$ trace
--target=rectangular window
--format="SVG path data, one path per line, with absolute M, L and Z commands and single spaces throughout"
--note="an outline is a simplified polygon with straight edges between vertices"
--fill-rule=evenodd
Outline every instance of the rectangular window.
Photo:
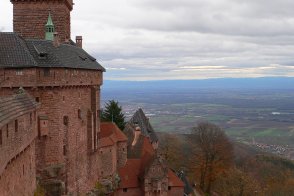
M 23 71 L 21 70 L 17 70 L 16 73 L 16 75 L 23 75 Z
M 43 71 L 43 75 L 47 77 L 50 76 L 50 68 L 44 68 Z
M 32 125 L 33 120 L 32 113 L 30 113 L 30 125 Z
M 0 145 L 2 145 L 2 130 L 0 130 Z
M 66 156 L 66 146 L 64 144 L 63 149 L 63 155 Z
M 18 120 L 15 120 L 15 132 L 18 132 Z
M 127 192 L 129 190 L 127 188 L 123 188 L 123 192 Z

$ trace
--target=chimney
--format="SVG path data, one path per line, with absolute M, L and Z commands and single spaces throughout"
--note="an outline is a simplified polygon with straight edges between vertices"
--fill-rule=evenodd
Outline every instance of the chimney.
M 77 47 L 83 48 L 82 47 L 82 40 L 83 40 L 82 36 L 76 36 L 76 43 Z
M 141 129 L 138 125 L 134 124 L 136 125 L 135 128 L 134 135 L 134 139 L 132 143 L 132 146 L 135 146 L 138 141 L 141 134 Z
M 59 36 L 57 32 L 54 32 L 53 43 L 54 46 L 57 47 L 61 44 L 60 43 Z

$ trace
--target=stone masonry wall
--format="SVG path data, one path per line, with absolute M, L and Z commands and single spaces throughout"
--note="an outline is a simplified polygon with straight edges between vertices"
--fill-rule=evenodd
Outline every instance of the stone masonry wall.
M 42 104 L 37 114 L 39 126 L 36 142 L 36 154 L 37 174 L 43 176 L 46 180 L 45 171 L 59 166 L 64 173 L 58 176 L 65 184 L 67 193 L 85 193 L 94 187 L 99 178 L 100 171 L 98 171 L 99 167 L 95 165 L 99 162 L 99 153 L 97 148 L 89 147 L 94 150 L 89 151 L 88 138 L 95 140 L 91 144 L 98 146 L 98 137 L 100 130 L 100 118 L 96 118 L 100 109 L 100 86 L 102 82 L 102 75 L 101 71 L 87 70 L 55 69 L 50 69 L 50 77 L 43 79 L 42 69 L 22 69 L 22 75 L 17 74 L 15 69 L 5 70 L 5 78 L 10 78 L 1 84 L 0 96 L 10 95 L 22 85 L 26 91 L 38 100 Z M 44 132 L 40 125 L 40 122 L 45 123 L 48 129 L 48 133 Z M 35 72 L 37 79 L 31 79 Z M 38 79 L 38 72 L 40 71 L 41 79 Z M 97 137 L 92 137 L 95 133 Z M 96 102 L 94 105 L 92 101 Z
M 98 171 L 90 171 L 90 162 L 87 143 L 88 142 L 87 138 L 89 137 L 87 130 L 87 115 L 88 111 L 91 111 L 91 87 L 70 87 L 60 88 L 56 87 L 52 89 L 39 89 L 31 92 L 35 97 L 39 97 L 41 105 L 39 112 L 39 116 L 46 116 L 48 119 L 49 134 L 46 136 L 40 136 L 37 140 L 37 146 L 39 147 L 37 151 L 37 161 L 38 169 L 43 169 L 48 166 L 49 167 L 53 165 L 64 164 L 66 173 L 63 180 L 65 181 L 68 193 L 75 192 L 85 192 L 91 188 L 90 185 L 94 185 L 93 182 L 88 182 L 89 174 L 96 173 L 96 179 L 98 179 Z M 95 109 L 91 115 L 96 115 Z M 95 132 L 99 132 L 98 128 Z
M 140 196 L 144 195 L 144 194 L 139 187 L 135 187 L 137 188 L 133 188 L 121 189 L 117 190 L 114 195 L 117 196 Z M 173 196 L 172 194 L 171 196 Z
M 32 111 L 15 119 L 2 127 L 0 127 L 0 132 L 1 136 L 0 140 L 0 176 L 3 171 L 4 168 L 13 160 L 17 159 L 17 158 L 21 152 L 29 146 L 33 142 L 35 138 L 37 133 L 36 128 L 36 112 L 32 110 Z
M 101 162 L 100 165 L 101 167 L 100 174 L 102 178 L 108 178 L 113 176 L 113 174 L 115 174 L 117 166 L 117 148 L 116 144 L 113 146 L 104 147 L 99 150 L 100 152 L 100 158 Z
M 169 191 L 168 189 L 168 195 L 177 196 L 183 196 L 183 187 L 171 187 Z
M 70 9 L 69 5 L 66 1 L 54 0 L 45 0 L 40 1 L 38 0 L 30 1 L 32 0 L 20 1 L 12 0 L 13 6 L 13 27 L 14 31 L 25 38 L 30 38 L 45 39 L 45 25 L 47 22 L 49 12 L 51 12 L 52 19 L 55 26 L 55 31 L 59 33 L 60 40 L 65 41 L 66 39 L 70 39 Z
M 0 87 L 9 87 L 9 88 L 22 86 L 23 87 L 39 87 L 48 86 L 52 87 L 57 86 L 68 86 L 77 85 L 81 86 L 94 85 L 102 85 L 102 80 L 103 80 L 101 71 L 89 70 L 71 69 L 51 68 L 47 69 L 43 68 L 26 68 L 24 69 L 5 69 L 0 71 L 4 72 L 0 74 Z M 43 73 L 48 70 L 51 73 L 47 76 Z M 101 92 L 97 92 L 97 97 L 99 93 Z M 100 105 L 99 103 L 96 105 Z M 1 91 L 0 94 L 1 97 Z
M 127 161 L 127 142 L 119 142 L 117 146 L 118 146 L 117 149 L 117 157 L 118 155 L 117 160 L 118 162 L 117 167 L 119 168 L 124 167 Z
M 35 163 L 35 146 L 34 142 L 29 146 L 14 159 L 10 161 L 6 168 L 0 177 L 0 184 L 1 196 L 32 196 L 36 188 L 36 177 L 35 170 L 36 172 Z

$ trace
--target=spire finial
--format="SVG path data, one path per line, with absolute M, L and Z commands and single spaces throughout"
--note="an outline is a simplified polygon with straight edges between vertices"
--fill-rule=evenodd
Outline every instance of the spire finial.
M 54 37 L 54 31 L 55 33 L 54 27 L 53 20 L 52 22 L 51 12 L 49 11 L 48 19 L 46 24 L 45 27 L 45 38 L 46 40 L 50 40 L 53 41 Z

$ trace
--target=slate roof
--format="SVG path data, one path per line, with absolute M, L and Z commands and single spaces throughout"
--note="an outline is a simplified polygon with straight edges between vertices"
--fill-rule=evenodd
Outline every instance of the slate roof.
M 181 171 L 177 173 L 177 175 L 181 180 L 184 184 L 184 192 L 187 196 L 188 195 L 193 192 L 193 189 L 188 180 L 184 172 L 185 171 Z
M 142 134 L 150 138 L 151 142 L 158 142 L 158 138 L 154 130 L 145 114 L 141 108 L 139 108 L 132 117 L 127 124 L 132 125 L 133 125 L 137 123 L 141 129 Z
M 56 47 L 54 46 L 52 41 L 44 40 L 40 40 L 30 39 L 26 40 L 21 37 L 15 33 L 0 33 L 0 68 L 18 68 L 41 67 L 68 68 L 83 69 L 90 69 L 104 71 L 106 70 L 97 62 L 95 58 L 90 55 L 84 50 L 76 46 L 73 42 L 67 43 L 63 43 Z
M 18 117 L 27 113 L 35 110 L 39 105 L 35 100 L 23 91 L 21 91 L 21 92 L 12 96 L 8 97 L 0 97 L 0 128 L 12 120 L 16 119 Z
M 38 65 L 30 53 L 25 42 L 26 41 L 19 36 L 18 36 L 14 33 L 0 33 L 0 67 L 11 67 L 9 68 L 18 67 L 34 67 Z

